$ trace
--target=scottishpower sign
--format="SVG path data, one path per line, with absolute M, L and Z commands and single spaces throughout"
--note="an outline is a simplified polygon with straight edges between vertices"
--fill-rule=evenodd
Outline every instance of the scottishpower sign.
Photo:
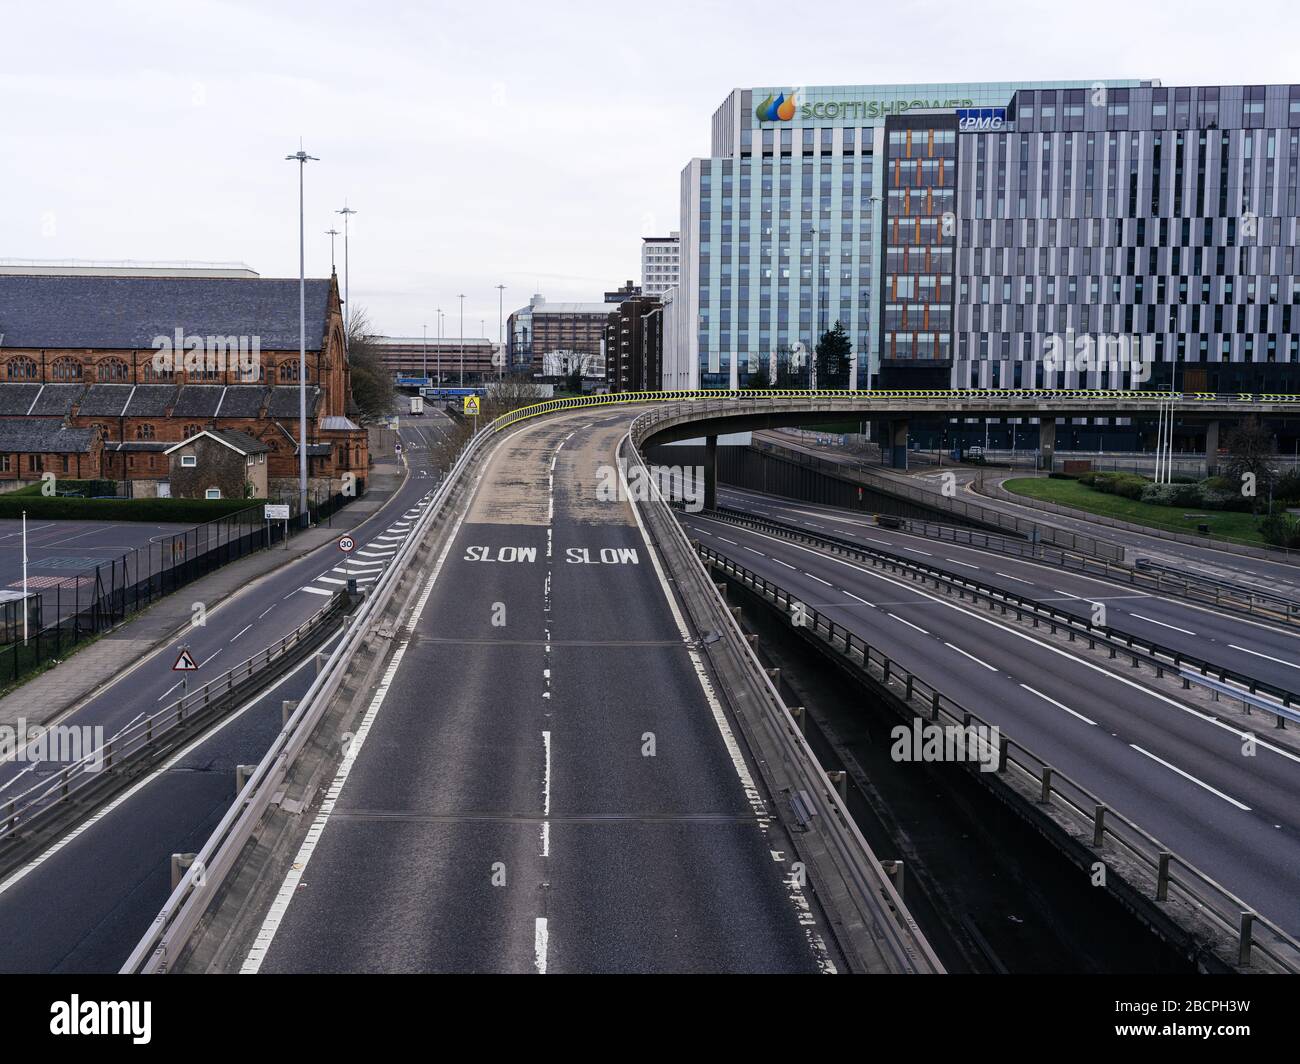
M 969 99 L 872 99 L 868 100 L 826 101 L 797 104 L 797 114 L 801 121 L 847 120 L 856 121 L 875 119 L 914 110 L 948 110 L 968 107 L 974 103 Z M 795 101 L 797 93 L 792 91 L 787 93 L 772 93 L 755 108 L 755 115 L 759 122 L 788 121 L 794 118 L 796 113 Z

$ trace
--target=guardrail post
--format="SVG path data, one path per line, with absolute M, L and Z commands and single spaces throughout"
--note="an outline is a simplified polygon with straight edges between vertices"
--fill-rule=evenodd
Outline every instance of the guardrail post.
M 235 768 L 235 792 L 237 797 L 241 793 L 249 778 L 257 766 L 246 764 L 238 764 Z
M 804 706 L 796 706 L 788 708 L 791 715 L 796 722 L 801 734 L 806 734 L 806 710 Z
M 1160 851 L 1158 857 L 1156 900 L 1161 901 L 1167 900 L 1169 879 L 1169 868 L 1172 855 L 1170 851 Z
M 770 668 L 765 670 L 765 673 L 774 686 L 778 686 L 780 682 L 781 670 L 778 668 Z
M 900 860 L 881 861 L 881 868 L 889 877 L 900 899 L 904 899 L 904 862 Z
M 842 801 L 847 801 L 847 785 L 848 779 L 846 771 L 840 770 L 826 773 L 828 780 L 835 786 Z
M 940 696 L 938 691 L 932 691 L 931 702 L 931 720 L 936 722 L 939 718 L 940 710 Z
M 1095 807 L 1094 822 L 1093 847 L 1098 849 L 1102 848 L 1104 844 L 1105 824 L 1105 814 L 1108 808 L 1103 804 L 1099 804 Z
M 16 825 L 17 821 L 16 808 L 16 802 L 11 799 L 8 804 L 8 811 L 5 826 L 7 830 L 12 831 Z
M 1039 800 L 1040 804 L 1050 804 L 1050 800 L 1052 791 L 1052 779 L 1054 771 L 1050 765 L 1044 765 L 1042 774 L 1040 796 Z
M 1238 962 L 1240 966 L 1248 966 L 1250 962 L 1253 924 L 1257 915 L 1252 911 L 1242 911 L 1240 915 L 1239 947 Z
M 196 857 L 196 853 L 173 853 L 170 859 L 171 887 L 173 891 L 179 886 L 184 874 L 192 865 Z
M 284 700 L 282 703 L 282 726 L 287 725 L 288 721 L 297 708 L 299 704 L 298 700 Z

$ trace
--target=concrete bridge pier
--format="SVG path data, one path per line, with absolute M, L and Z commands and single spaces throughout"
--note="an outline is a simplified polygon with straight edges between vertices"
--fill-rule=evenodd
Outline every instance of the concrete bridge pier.
M 1040 443 L 1041 461 L 1043 470 L 1050 473 L 1054 470 L 1054 460 L 1056 448 L 1056 423 L 1054 418 L 1040 418 Z
M 706 510 L 713 510 L 717 508 L 717 435 L 706 436 L 704 464 L 704 500 L 703 505 Z
M 1212 477 L 1218 475 L 1218 452 L 1220 444 L 1220 423 L 1217 419 L 1208 423 L 1206 428 L 1205 452 L 1207 476 Z
M 890 445 L 890 465 L 897 469 L 906 469 L 908 466 L 907 451 L 909 424 L 908 420 L 892 420 L 889 424 L 888 440 Z

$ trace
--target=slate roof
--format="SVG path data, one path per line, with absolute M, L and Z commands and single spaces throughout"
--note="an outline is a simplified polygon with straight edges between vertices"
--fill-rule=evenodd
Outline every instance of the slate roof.
M 0 414 L 7 415 L 25 415 L 40 389 L 40 385 L 32 383 L 0 383 Z
M 74 403 L 86 390 L 85 384 L 64 384 L 46 384 L 30 413 L 34 415 L 55 416 L 61 417 L 70 413 Z
M 262 350 L 297 350 L 299 343 L 299 283 L 297 279 L 121 276 L 53 276 L 0 274 L 0 332 L 4 348 L 153 349 L 155 336 L 172 337 L 178 327 L 186 334 L 258 336 Z M 306 282 L 307 350 L 321 350 L 330 288 L 329 279 L 311 279 Z
M 173 415 L 177 417 L 192 417 L 205 418 L 215 416 L 225 388 L 220 385 L 186 385 L 181 387 L 173 408 Z
M 245 417 L 254 418 L 259 416 L 268 390 L 265 385 L 234 385 L 226 388 L 220 407 L 220 417 Z
M 277 386 L 271 388 L 268 403 L 268 416 L 273 417 L 296 417 L 299 413 L 299 390 L 297 385 Z M 313 412 L 319 400 L 320 390 L 318 386 L 309 386 L 307 390 L 307 411 L 310 416 Z
M 269 452 L 270 448 L 267 444 L 242 431 L 231 429 L 213 430 L 211 434 L 234 446 L 245 454 L 253 454 Z
M 125 416 L 165 416 L 167 409 L 174 403 L 178 390 L 177 385 L 154 384 L 156 385 L 137 385 L 129 400 L 125 412 Z
M 93 429 L 68 427 L 59 419 L 25 419 L 20 421 L 0 421 L 0 452 L 19 453 L 89 453 L 95 434 Z
M 94 384 L 87 391 L 81 401 L 79 411 L 80 415 L 97 416 L 117 416 L 121 414 L 134 386 L 126 384 Z

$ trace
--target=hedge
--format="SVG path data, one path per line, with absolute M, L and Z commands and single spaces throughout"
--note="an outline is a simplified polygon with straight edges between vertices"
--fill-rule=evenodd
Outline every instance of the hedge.
M 0 518 L 19 518 L 25 510 L 28 518 L 113 521 L 140 521 L 195 524 L 217 519 L 265 503 L 263 499 L 231 499 L 213 500 L 169 498 L 121 499 L 97 499 L 20 495 L 9 493 L 0 495 Z

